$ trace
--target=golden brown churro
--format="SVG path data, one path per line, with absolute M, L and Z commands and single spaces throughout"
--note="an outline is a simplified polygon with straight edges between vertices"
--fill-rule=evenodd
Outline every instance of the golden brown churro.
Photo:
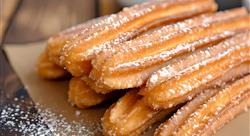
M 96 81 L 96 84 L 100 86 L 107 86 L 111 88 L 109 91 L 95 90 L 100 93 L 106 93 L 116 89 L 121 89 L 141 86 L 154 71 L 162 67 L 168 61 L 172 58 L 199 47 L 212 45 L 215 43 L 233 35 L 238 32 L 250 28 L 249 23 L 250 19 L 245 9 L 234 9 L 228 11 L 205 15 L 186 20 L 175 24 L 165 26 L 150 32 L 144 34 L 132 40 L 122 44 L 119 51 L 111 56 L 105 59 L 101 56 L 96 58 L 93 63 L 93 68 L 89 77 Z
M 50 61 L 49 62 L 48 54 L 44 52 L 40 55 L 37 65 L 37 73 L 38 73 L 40 77 L 47 79 L 54 79 L 63 78 L 69 76 L 69 73 L 63 69 L 59 66 L 55 64 Z
M 111 98 L 121 96 L 123 92 L 128 92 L 107 109 L 102 119 L 103 134 L 109 136 L 138 136 L 146 129 L 157 122 L 162 120 L 172 113 L 177 112 L 156 130 L 154 136 L 183 135 L 212 135 L 229 121 L 250 107 L 250 16 L 245 8 L 238 8 L 214 13 L 218 5 L 212 0 L 153 0 L 124 9 L 118 13 L 94 19 L 66 30 L 50 38 L 45 51 L 41 54 L 37 66 L 38 74 L 42 77 L 48 79 L 56 79 L 72 75 L 69 85 L 68 97 L 70 102 L 79 108 L 85 108 L 99 104 Z
M 79 33 L 85 29 L 86 29 L 92 25 L 92 24 L 104 19 L 107 16 L 103 16 L 103 17 L 96 18 L 88 21 L 84 23 L 67 29 L 61 32 L 60 33 L 50 37 L 48 41 L 46 50 L 42 54 L 39 60 L 38 61 L 38 72 L 41 77 L 48 79 L 60 79 L 65 77 L 65 74 L 63 74 L 64 68 L 63 70 L 63 66 L 60 63 L 60 52 L 63 47 L 68 43 L 77 37 L 78 37 Z M 48 66 L 43 66 L 46 64 Z M 64 72 L 64 73 L 68 73 L 69 72 Z
M 169 114 L 174 111 L 177 107 L 165 110 L 156 110 L 152 109 L 144 104 L 144 102 L 140 100 L 141 96 L 137 94 L 137 90 L 131 90 L 131 91 L 121 98 L 106 111 L 102 120 L 103 122 L 104 135 L 113 136 L 111 135 L 120 136 L 129 136 L 138 135 L 154 123 L 162 119 L 168 114 Z
M 91 64 L 90 62 L 95 56 L 101 52 L 106 51 L 112 51 L 112 47 L 119 45 L 119 44 L 132 38 L 144 31 L 149 29 L 153 26 L 164 23 L 169 23 L 180 20 L 200 14 L 210 12 L 214 12 L 217 8 L 217 6 L 213 0 L 157 0 L 147 2 L 127 8 L 116 14 L 111 15 L 98 22 L 96 22 L 91 25 L 86 29 L 82 30 L 77 37 L 72 41 L 67 44 L 62 50 L 61 58 L 61 62 L 65 65 L 67 69 L 73 76 L 77 76 L 88 75 L 91 68 Z
M 164 110 L 160 109 L 159 110 L 148 107 L 146 103 L 143 102 L 143 97 L 137 94 L 137 91 L 131 91 L 121 98 L 106 111 L 102 120 L 103 124 L 103 133 L 110 136 L 115 135 L 119 136 L 134 135 L 138 135 L 151 125 L 156 122 L 164 118 L 168 114 L 175 110 L 175 109 L 179 107 L 175 107 L 168 109 Z M 221 77 L 206 86 L 209 87 L 216 86 L 218 82 L 222 85 L 232 80 L 243 76 L 244 75 L 249 74 L 250 62 L 248 62 L 232 68 Z M 195 100 L 192 105 L 194 106 L 193 109 L 189 109 L 190 111 L 185 112 L 184 114 L 188 114 L 187 112 L 191 112 L 196 109 L 199 104 L 199 100 L 201 104 L 201 102 L 207 99 L 214 94 L 216 90 L 209 91 L 204 91 L 202 98 L 198 98 L 198 100 Z M 181 120 L 187 119 L 185 115 L 182 119 Z M 174 125 L 169 127 L 175 127 Z M 169 129 L 173 130 L 174 128 Z
M 91 87 L 87 85 L 85 81 L 90 82 L 86 80 L 83 80 L 83 78 L 79 78 L 75 77 L 71 79 L 69 85 L 68 98 L 71 103 L 81 109 L 86 108 L 97 105 L 103 102 L 112 98 L 118 98 L 122 96 L 126 91 L 114 92 L 107 94 L 99 94 L 95 92 L 92 88 L 95 88 L 95 86 L 93 83 Z
M 184 106 L 179 109 L 173 116 L 164 123 L 160 125 L 158 129 L 156 130 L 154 135 L 157 136 L 170 136 L 174 134 L 184 123 L 195 110 L 196 110 L 209 99 L 213 96 L 220 91 L 222 86 L 218 87 L 220 88 L 212 89 L 208 89 L 204 91 L 200 94 L 198 95 L 192 100 Z M 223 125 L 225 122 L 226 121 L 219 122 L 221 121 L 216 121 L 217 125 L 214 124 L 213 123 L 209 124 L 209 123 L 205 125 L 209 126 L 207 125 L 211 126 L 213 124 L 214 128 L 215 126 L 214 131 L 208 131 L 212 129 L 210 129 L 206 128 L 202 133 L 214 133 L 218 128 L 219 124 Z M 250 67 L 249 63 L 248 65 L 243 64 L 243 67 L 248 68 L 248 71 L 245 71 L 249 73 Z M 231 77 L 227 77 L 228 79 L 232 79 Z M 226 109 L 231 108 L 227 106 Z M 241 65 L 239 68 L 240 71 L 241 67 Z M 224 116 L 224 113 L 221 115 Z M 237 72 L 237 69 L 236 71 L 233 72 Z M 234 116 L 230 117 L 233 118 Z M 245 107 L 244 105 L 243 108 Z M 239 111 L 241 111 L 240 109 Z M 239 113 L 238 111 L 237 113 Z
M 194 111 L 207 100 L 218 92 L 218 89 L 209 89 L 202 92 L 202 93 L 197 96 L 192 100 L 188 103 L 182 107 L 169 119 L 164 123 L 160 125 L 160 126 L 156 131 L 154 135 L 157 136 L 171 136 L 184 122 L 188 117 Z
M 70 81 L 68 94 L 70 102 L 75 105 L 79 108 L 85 108 L 96 105 L 102 102 L 108 98 L 108 96 L 106 95 L 98 94 L 87 86 L 80 78 L 72 78 Z
M 101 86 L 99 86 L 93 81 L 95 80 L 93 80 L 87 76 L 82 76 L 81 78 L 90 88 L 94 90 L 94 91 L 99 90 L 106 91 L 111 89 L 107 86 L 103 86 L 105 85 Z
M 170 136 L 177 133 L 181 128 L 181 127 L 188 119 L 191 115 L 192 114 L 203 105 L 204 106 L 208 100 L 216 94 L 218 95 L 218 93 L 222 90 L 218 88 L 217 89 L 213 89 L 205 90 L 204 92 L 197 96 L 191 101 L 187 104 L 181 108 L 168 120 L 160 126 L 157 130 L 154 135 L 157 136 Z M 237 105 L 241 105 L 239 109 L 234 110 L 233 115 L 239 114 L 246 106 L 247 103 L 248 103 L 248 107 L 250 106 L 249 99 L 246 104 L 245 100 L 250 97 L 250 92 L 248 91 L 249 92 L 245 93 L 243 97 L 237 98 L 231 103 L 223 109 L 223 112 L 221 112 L 213 117 L 213 121 L 212 119 L 206 123 L 206 127 L 204 127 L 200 130 L 198 135 L 200 135 L 206 133 L 210 133 L 210 135 L 214 133 L 220 127 L 226 122 L 229 121 L 235 117 L 233 116 L 229 116 L 224 113 L 229 110 L 233 110 L 232 106 L 233 108 Z M 195 133 L 191 133 L 192 136 Z M 216 120 L 219 118 L 221 120 Z M 211 131 L 211 129 L 212 125 L 213 127 Z M 244 84 L 246 85 L 246 81 Z M 243 101 L 245 102 L 240 102 Z M 241 106 L 244 105 L 245 105 L 245 106 Z
M 250 43 L 249 39 L 250 39 L 249 31 L 239 34 L 213 47 L 209 48 L 207 54 L 204 51 L 204 55 L 212 55 L 209 50 L 218 46 L 222 47 L 223 46 L 228 47 L 216 55 L 204 60 L 199 63 L 195 64 L 191 69 L 195 69 L 188 72 L 184 73 L 179 76 L 176 76 L 170 79 L 166 78 L 167 80 L 152 88 L 148 90 L 144 89 L 141 93 L 144 97 L 145 102 L 149 104 L 152 108 L 167 108 L 177 104 L 181 103 L 187 99 L 191 95 L 195 93 L 200 90 L 200 88 L 204 87 L 211 82 L 216 79 L 222 76 L 226 72 L 232 68 L 230 67 L 234 67 L 246 61 L 250 61 L 250 53 L 249 55 L 250 47 Z M 191 55 L 190 57 L 195 57 Z
M 48 53 L 49 59 L 51 62 L 56 64 L 60 66 L 61 65 L 60 60 L 60 52 L 63 47 L 68 43 L 77 38 L 83 31 L 87 31 L 86 29 L 92 28 L 91 27 L 92 25 L 101 21 L 106 18 L 108 17 L 106 16 L 102 16 L 104 17 L 100 17 L 93 19 L 92 19 L 88 21 L 83 23 L 76 26 L 71 27 L 49 38 L 47 45 L 46 52 Z
M 227 123 L 229 122 L 243 112 L 248 110 L 250 107 L 250 92 L 248 89 L 248 92 L 247 92 L 238 98 L 236 99 L 228 105 L 217 115 L 213 117 L 199 133 L 199 135 L 206 136 L 215 134 L 215 133 Z
M 224 109 L 231 104 L 236 105 L 238 105 L 241 100 L 247 100 L 249 101 L 250 95 L 250 76 L 247 76 L 226 87 L 221 91 L 211 98 L 191 114 L 190 116 L 181 127 L 177 130 L 176 134 L 177 136 L 190 135 L 195 135 L 200 133 L 204 128 L 207 123 L 215 116 L 219 115 L 223 110 Z M 250 107 L 249 103 L 250 104 L 248 101 L 247 107 Z M 228 121 L 229 118 L 224 119 Z M 220 122 L 215 121 L 219 124 Z

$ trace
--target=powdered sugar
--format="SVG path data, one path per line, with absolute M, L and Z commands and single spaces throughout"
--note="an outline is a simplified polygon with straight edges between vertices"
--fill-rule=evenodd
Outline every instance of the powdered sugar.
M 247 43 L 248 36 L 247 38 L 247 34 L 240 34 L 235 37 L 227 40 L 217 45 L 197 50 L 189 54 L 180 57 L 167 63 L 166 66 L 157 71 L 152 74 L 147 83 L 147 87 L 150 88 L 168 80 L 171 78 L 176 78 L 181 75 L 198 69 L 203 66 L 207 64 L 217 60 L 241 46 L 246 46 L 246 44 L 241 44 L 240 41 L 246 41 Z M 208 75 L 207 78 L 210 79 L 212 78 L 212 75 Z
M 171 44 L 171 41 L 179 36 L 186 37 L 184 36 L 191 35 L 208 27 L 219 22 L 227 21 L 240 16 L 244 16 L 246 14 L 238 14 L 237 15 L 238 11 L 231 11 L 221 12 L 214 14 L 203 15 L 190 19 L 180 22 L 162 27 L 150 32 L 146 33 L 131 41 L 126 42 L 121 45 L 122 46 L 118 53 L 112 58 L 118 60 L 114 61 L 107 61 L 110 62 L 117 62 L 109 66 L 109 71 L 116 71 L 124 69 L 133 69 L 139 67 L 147 66 L 160 61 L 161 60 L 167 60 L 178 53 L 189 50 L 190 52 L 196 48 L 200 45 L 208 43 L 212 41 L 233 35 L 237 29 L 233 28 L 227 29 L 220 33 L 216 33 L 212 36 L 209 35 L 205 37 L 199 39 L 195 39 L 195 42 L 192 41 L 193 37 L 190 36 L 189 40 L 178 44 L 178 41 L 175 46 Z M 153 47 L 154 52 L 150 52 L 150 54 L 141 55 L 137 58 L 132 58 L 133 54 L 144 54 L 144 52 L 149 52 L 147 51 Z M 122 59 L 117 56 L 123 56 L 127 59 Z
M 70 136 L 68 135 L 77 136 L 93 136 L 99 131 L 101 131 L 100 126 L 100 124 L 93 124 L 93 129 L 91 129 L 84 124 L 84 122 L 70 122 L 65 118 L 61 115 L 59 115 L 53 112 L 49 109 L 42 108 L 39 106 L 32 106 L 26 107 L 24 108 L 22 104 L 10 104 L 10 105 L 2 107 L 0 111 L 0 126 L 4 129 L 8 130 L 12 133 L 20 133 L 24 135 L 38 136 L 42 135 L 51 136 L 57 135 L 64 136 Z M 75 115 L 78 116 L 78 113 Z

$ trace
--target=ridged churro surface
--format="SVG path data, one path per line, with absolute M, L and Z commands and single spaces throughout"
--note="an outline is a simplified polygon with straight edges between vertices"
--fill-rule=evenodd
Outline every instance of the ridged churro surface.
M 223 76 L 223 74 L 232 68 L 246 61 L 250 61 L 250 53 L 249 55 L 250 48 L 249 31 L 244 33 L 239 34 L 213 47 L 222 46 L 229 46 L 223 50 L 215 55 L 208 59 L 202 61 L 207 63 L 204 65 L 197 65 L 202 63 L 196 63 L 191 72 L 187 72 L 179 76 L 176 76 L 148 90 L 144 89 L 141 93 L 144 97 L 145 101 L 150 105 L 155 108 L 166 108 L 176 104 L 180 103 L 189 96 L 193 93 L 197 93 L 195 90 L 205 86 L 211 82 L 219 77 Z M 209 53 L 203 55 L 210 55 Z M 188 57 L 194 57 L 193 55 Z
M 114 89 L 122 89 L 126 88 L 137 87 L 145 83 L 148 77 L 156 70 L 164 66 L 165 63 L 171 59 L 177 57 L 186 52 L 191 51 L 202 46 L 212 45 L 224 39 L 233 35 L 238 32 L 249 28 L 248 23 L 250 19 L 244 9 L 237 9 L 228 11 L 211 15 L 206 15 L 187 20 L 186 21 L 163 27 L 147 33 L 133 40 L 124 43 L 118 52 L 114 54 L 105 60 L 97 57 L 93 64 L 93 69 L 90 74 L 91 78 L 96 81 L 96 84 L 102 86 L 103 84 Z M 100 93 L 106 93 L 105 91 Z
M 187 135 L 204 135 L 213 134 L 228 121 L 232 120 L 236 115 L 244 111 L 244 109 L 250 106 L 249 100 L 250 96 L 250 92 L 249 91 L 250 87 L 248 83 L 249 83 L 250 76 L 246 76 L 241 79 L 232 83 L 229 83 L 219 88 L 206 90 L 204 91 L 187 104 L 181 108 L 168 120 L 160 126 L 157 130 L 154 135 L 156 136 Z M 225 113 L 232 110 L 231 116 L 229 113 Z
M 154 136 L 189 135 L 212 135 L 229 121 L 250 107 L 250 16 L 245 8 L 238 8 L 217 12 L 217 4 L 212 0 L 154 0 L 128 7 L 117 13 L 97 18 L 72 27 L 49 38 L 46 49 L 39 58 L 37 66 L 38 74 L 42 77 L 48 79 L 58 79 L 73 76 L 69 82 L 68 99 L 74 106 L 82 109 L 97 105 L 105 101 L 125 94 L 107 109 L 102 119 L 103 134 L 109 136 L 138 136 L 157 122 L 167 120 L 155 130 Z
M 205 126 L 212 117 L 217 115 L 221 113 L 228 105 L 229 107 L 230 103 L 235 104 L 239 104 L 240 100 L 239 98 L 243 97 L 244 98 L 243 94 L 247 93 L 246 99 L 250 99 L 250 76 L 247 76 L 237 81 L 231 85 L 226 87 L 221 91 L 215 95 L 216 96 L 210 98 L 207 102 L 201 105 L 198 109 L 194 111 L 177 132 L 176 134 L 177 136 L 188 135 L 194 135 L 199 133 Z
M 155 25 L 164 22 L 164 23 L 171 22 L 182 19 L 190 17 L 198 14 L 215 11 L 217 7 L 213 0 L 157 0 L 147 2 L 124 9 L 120 12 L 116 14 L 111 15 L 104 19 L 91 25 L 83 31 L 79 33 L 78 38 L 76 38 L 71 42 L 66 45 L 62 50 L 61 58 L 60 59 L 62 63 L 73 76 L 80 76 L 84 74 L 88 74 L 89 70 L 90 60 L 94 57 L 101 52 L 108 51 L 112 50 L 112 47 L 119 45 L 119 44 L 132 38 Z
M 144 104 L 144 102 L 140 100 L 141 96 L 138 95 L 136 90 L 129 91 L 126 95 L 121 98 L 106 111 L 102 120 L 103 130 L 104 135 L 111 136 L 115 135 L 116 136 L 135 136 L 140 135 L 143 131 L 156 122 L 162 119 L 167 115 L 174 111 L 177 108 L 173 108 L 165 110 L 156 110 L 152 109 Z

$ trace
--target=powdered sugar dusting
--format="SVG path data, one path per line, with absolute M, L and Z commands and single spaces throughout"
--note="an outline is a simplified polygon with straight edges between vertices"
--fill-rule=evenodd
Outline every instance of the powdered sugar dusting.
M 200 29 L 204 28 L 204 29 L 218 22 L 223 22 L 235 18 L 239 16 L 243 16 L 246 14 L 236 14 L 239 12 L 232 11 L 220 12 L 215 14 L 203 15 L 177 23 L 165 26 L 144 34 L 144 35 L 140 36 L 134 40 L 123 43 L 122 47 L 116 55 L 111 58 L 116 60 L 108 61 L 106 62 L 117 62 L 109 66 L 110 72 L 125 69 L 133 69 L 139 67 L 147 66 L 157 62 L 161 60 L 168 60 L 174 55 L 181 52 L 189 50 L 191 51 L 196 48 L 200 45 L 226 37 L 233 35 L 237 29 L 232 28 L 228 30 L 224 30 L 223 32 L 219 33 L 214 33 L 214 35 L 208 36 L 192 41 L 192 37 L 187 41 L 175 45 L 171 45 L 170 47 L 163 45 L 170 44 L 166 41 L 170 41 L 174 38 L 180 36 L 184 36 L 191 35 L 197 31 L 201 31 Z M 150 49 L 153 48 L 155 52 L 150 52 L 150 54 L 141 55 L 136 58 L 132 58 L 133 54 L 147 52 L 147 49 Z M 121 59 L 117 56 L 123 56 L 127 59 Z M 163 46 L 165 48 L 159 48 Z
M 171 78 L 175 77 L 176 78 L 188 72 L 191 72 L 195 70 L 200 68 L 200 67 L 219 59 L 229 53 L 236 49 L 240 46 L 246 46 L 246 44 L 241 44 L 240 41 L 246 41 L 247 43 L 248 38 L 246 33 L 244 36 L 244 33 L 236 36 L 221 43 L 214 46 L 209 47 L 197 50 L 189 54 L 180 57 L 166 64 L 166 67 L 164 67 L 152 74 L 147 83 L 147 87 L 150 88 L 168 80 Z M 212 75 L 208 75 L 207 78 L 212 78 Z
M 56 135 L 65 136 L 73 135 L 71 136 L 93 136 L 99 131 L 101 131 L 100 125 L 93 124 L 94 129 L 93 130 L 89 128 L 90 127 L 83 123 L 85 122 L 74 122 L 76 121 L 71 122 L 67 121 L 62 115 L 58 115 L 50 110 L 50 109 L 39 108 L 39 106 L 32 106 L 24 109 L 21 104 L 12 104 L 7 106 L 1 107 L 0 112 L 0 125 L 3 129 L 10 130 L 10 132 L 15 133 L 20 133 L 24 135 L 40 136 L 41 135 L 52 136 Z
M 235 103 L 238 104 L 238 100 L 239 96 L 240 95 L 247 91 L 250 87 L 250 85 L 246 83 L 248 83 L 250 79 L 250 77 L 249 75 L 237 81 L 232 84 L 227 86 L 216 94 L 216 95 L 212 97 L 204 104 L 199 107 L 201 108 L 199 108 L 190 115 L 190 118 L 187 119 L 185 123 L 181 128 L 178 133 L 180 134 L 188 132 L 190 134 L 194 134 L 198 132 L 195 130 L 205 127 L 206 122 L 211 122 L 213 116 L 217 116 L 227 105 L 231 103 Z
M 167 82 L 164 82 L 164 84 L 159 85 L 149 91 L 145 89 L 148 92 L 143 92 L 147 98 L 149 102 L 152 98 L 157 98 L 158 102 L 153 103 L 153 106 L 158 105 L 158 106 L 167 107 L 170 102 L 174 99 L 180 99 L 179 101 L 185 101 L 188 95 L 195 94 L 199 92 L 201 88 L 206 87 L 224 75 L 228 72 L 234 67 L 236 67 L 241 64 L 249 60 L 249 49 L 250 45 L 249 34 L 247 31 L 246 33 L 240 34 L 226 41 L 220 45 L 230 44 L 232 46 L 226 50 L 222 51 L 213 58 L 214 60 L 205 65 L 201 67 L 194 67 L 194 72 L 189 72 L 175 78 L 173 78 Z
M 234 118 L 239 114 L 242 112 L 247 112 L 249 108 L 249 100 L 248 100 L 250 92 L 248 92 L 242 95 L 238 95 L 237 97 L 233 98 L 232 102 L 228 105 L 217 115 L 211 118 L 207 124 L 205 126 L 203 130 L 198 131 L 198 135 L 200 135 L 204 133 L 209 133 L 205 135 L 211 135 L 215 133 L 215 132 L 221 128 L 227 123 Z M 208 129 L 209 127 L 211 131 L 212 132 L 207 131 Z
M 170 0 L 166 1 L 159 0 L 157 1 L 151 1 L 136 5 L 129 8 L 125 8 L 120 12 L 116 14 L 109 15 L 102 19 L 94 20 L 90 23 L 86 24 L 88 25 L 82 24 L 86 27 L 81 28 L 81 32 L 76 34 L 78 35 L 73 41 L 66 45 L 63 49 L 63 55 L 68 56 L 67 54 L 74 48 L 82 45 L 80 44 L 86 42 L 87 42 L 108 31 L 114 31 L 118 28 L 130 21 L 135 19 L 141 17 L 141 16 L 151 12 L 157 8 L 158 9 L 165 8 L 170 5 L 177 1 L 174 0 Z M 130 30 L 127 32 L 122 33 L 114 39 L 108 42 L 103 43 L 99 46 L 94 47 L 89 50 L 87 50 L 86 54 L 82 54 L 81 56 L 86 57 L 95 53 L 99 52 L 112 44 L 119 43 L 132 37 L 137 33 L 133 33 L 134 30 Z M 177 0 L 180 1 L 187 1 L 185 0 Z
M 162 133 L 162 135 L 170 135 L 172 133 L 174 134 L 185 120 L 187 119 L 189 115 L 199 107 L 199 105 L 203 104 L 203 103 L 217 92 L 217 90 L 213 89 L 209 89 L 202 92 L 202 93 L 198 95 L 191 101 L 177 111 L 167 122 L 162 125 L 158 131 L 158 133 Z
M 111 15 L 104 19 L 93 24 L 94 27 L 85 28 L 91 31 L 79 34 L 80 36 L 73 41 L 66 45 L 62 50 L 61 58 L 61 62 L 65 64 L 70 64 L 72 60 L 71 58 L 75 58 L 74 61 L 78 62 L 91 59 L 101 52 L 108 50 L 109 51 L 113 51 L 112 47 L 119 46 L 119 44 L 132 38 L 144 31 L 148 28 L 155 23 L 159 23 L 168 20 L 175 20 L 187 17 L 210 10 L 214 6 L 212 1 L 207 2 L 201 4 L 195 8 L 191 8 L 186 11 L 181 11 L 178 13 L 162 16 L 158 16 L 160 17 L 153 19 L 157 21 L 152 21 L 148 22 L 143 25 L 135 25 L 133 28 L 129 23 L 133 21 L 137 22 L 139 18 L 150 14 L 157 10 L 167 9 L 173 6 L 180 4 L 187 3 L 191 3 L 195 1 L 189 0 L 156 0 L 147 2 L 127 8 L 120 12 L 116 14 Z M 101 37 L 105 36 L 105 40 Z M 77 50 L 77 52 L 74 51 Z M 78 72 L 81 73 L 81 71 Z

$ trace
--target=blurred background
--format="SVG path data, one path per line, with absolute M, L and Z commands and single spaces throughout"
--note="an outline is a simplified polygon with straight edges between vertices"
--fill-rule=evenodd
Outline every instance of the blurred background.
M 5 38 L 5 43 L 24 43 L 38 41 L 47 39 L 51 35 L 71 26 L 81 23 L 89 19 L 100 16 L 117 12 L 123 8 L 123 7 L 130 6 L 134 4 L 142 2 L 147 0 L 0 0 L 1 23 L 0 25 L 1 29 L 0 31 L 1 43 Z M 248 5 L 249 0 L 216 0 L 219 5 L 219 10 L 222 10 L 230 8 L 237 7 L 244 5 Z

